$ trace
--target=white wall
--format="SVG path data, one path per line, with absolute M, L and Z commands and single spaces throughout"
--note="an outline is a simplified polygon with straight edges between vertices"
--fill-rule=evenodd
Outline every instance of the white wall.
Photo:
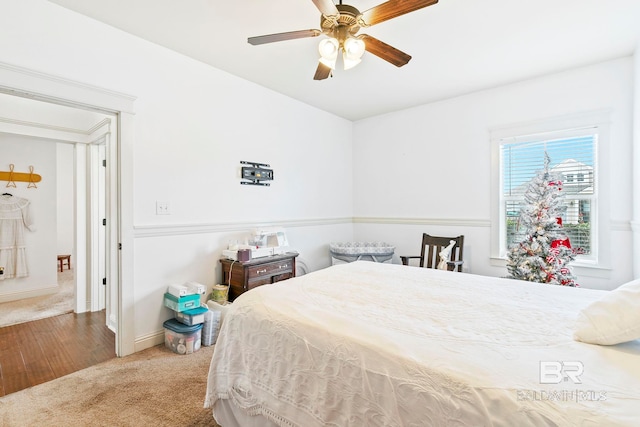
M 596 110 L 609 110 L 611 117 L 610 145 L 602 148 L 605 154 L 601 159 L 608 159 L 601 169 L 610 185 L 600 191 L 609 198 L 609 206 L 603 206 L 611 220 L 605 225 L 611 239 L 610 252 L 611 264 L 599 270 L 575 268 L 581 286 L 610 289 L 631 279 L 632 273 L 630 220 L 633 195 L 631 182 L 633 61 L 630 57 L 606 62 L 479 92 L 357 122 L 354 126 L 354 211 L 356 217 L 355 238 L 361 240 L 384 240 L 397 245 L 396 254 L 418 254 L 421 232 L 444 235 L 465 234 L 466 268 L 473 273 L 495 276 L 506 276 L 506 268 L 491 266 L 490 253 L 491 129 L 519 123 Z M 376 179 L 372 179 L 371 171 L 376 171 Z
M 143 326 L 150 322 L 155 325 L 161 325 L 163 321 L 171 317 L 171 311 L 165 308 L 159 309 L 156 303 L 159 297 L 158 291 L 164 291 L 167 285 L 174 283 L 183 283 L 187 278 L 209 286 L 220 282 L 222 275 L 220 261 L 220 250 L 231 240 L 242 238 L 247 234 L 243 231 L 211 233 L 201 233 L 182 235 L 146 237 L 136 239 L 136 254 L 144 253 L 149 257 L 159 260 L 156 268 L 148 269 L 136 268 L 135 284 L 147 284 L 147 286 L 136 286 L 136 317 L 144 319 Z M 352 225 L 347 223 L 334 225 L 291 227 L 287 227 L 287 236 L 290 244 L 300 253 L 298 260 L 304 262 L 312 270 L 325 267 L 330 264 L 328 249 L 328 242 L 334 241 L 352 240 Z M 136 325 L 136 336 L 143 340 L 150 331 Z M 151 330 L 153 339 L 155 330 Z
M 352 194 L 351 172 L 352 156 L 352 123 L 127 34 L 42 0 L 1 1 L 0 30 L 0 61 L 135 96 L 135 140 L 133 150 L 134 284 L 135 335 L 138 349 L 157 342 L 162 332 L 161 321 L 170 316 L 162 306 L 162 295 L 168 284 L 197 279 L 209 285 L 219 282 L 218 259 L 230 235 L 241 236 L 253 226 L 275 224 L 290 229 L 290 243 L 314 269 L 329 265 L 328 245 L 331 240 L 351 240 Z M 275 179 L 270 187 L 240 186 L 239 171 L 241 160 L 269 163 L 275 171 Z M 170 202 L 171 215 L 155 215 L 156 201 Z M 332 170 L 320 178 L 310 170 Z
M 635 108 L 633 110 L 633 139 L 634 143 L 633 148 L 633 194 L 636 195 L 640 194 L 640 43 L 636 47 L 634 57 L 633 82 L 633 96 Z M 634 237 L 633 240 L 633 257 L 632 261 L 635 278 L 640 278 L 640 197 L 633 197 L 633 211 L 632 228 Z
M 53 292 L 57 290 L 56 225 L 56 154 L 55 145 L 48 141 L 23 136 L 0 133 L 0 170 L 9 172 L 9 165 L 14 164 L 14 172 L 29 172 L 29 166 L 34 166 L 34 172 L 42 177 L 36 188 L 28 188 L 28 183 L 16 181 L 16 187 L 7 188 L 8 181 L 0 181 L 0 194 L 7 192 L 16 197 L 21 197 L 30 200 L 29 210 L 35 226 L 35 231 L 24 230 L 29 277 L 6 279 L 0 281 L 0 301 L 9 301 Z
M 74 201 L 74 147 L 72 144 L 58 143 L 56 145 L 57 171 L 57 200 L 56 204 L 57 216 L 57 254 L 72 254 L 73 252 L 75 230 L 74 213 L 75 206 Z M 72 258 L 72 267 L 74 262 Z

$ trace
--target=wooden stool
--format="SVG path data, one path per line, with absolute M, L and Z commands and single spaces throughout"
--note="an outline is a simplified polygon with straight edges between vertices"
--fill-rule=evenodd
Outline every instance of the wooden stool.
M 57 255 L 57 258 L 59 265 L 60 272 L 64 272 L 63 271 L 64 262 L 66 261 L 67 266 L 70 271 L 71 267 L 71 264 L 70 259 L 71 255 Z

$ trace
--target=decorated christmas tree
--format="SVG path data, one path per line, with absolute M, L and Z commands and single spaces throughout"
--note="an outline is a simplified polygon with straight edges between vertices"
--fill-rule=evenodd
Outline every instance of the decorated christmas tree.
M 508 277 L 528 281 L 567 286 L 578 286 L 575 281 L 575 277 L 568 265 L 574 259 L 578 251 L 571 248 L 569 240 L 562 231 L 562 224 L 561 215 L 563 211 L 561 202 L 562 198 L 562 182 L 549 171 L 550 158 L 545 152 L 544 169 L 538 172 L 528 185 L 524 197 L 525 205 L 519 215 L 519 228 L 524 230 L 524 237 L 522 241 L 513 245 L 509 250 L 507 263 Z

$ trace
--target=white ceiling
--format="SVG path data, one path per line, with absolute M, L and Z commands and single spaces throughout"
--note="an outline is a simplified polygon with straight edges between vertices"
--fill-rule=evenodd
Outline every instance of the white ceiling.
M 9 93 L 0 92 L 0 123 L 18 124 L 24 127 L 38 127 L 88 135 L 93 128 L 106 118 L 111 118 L 111 116 L 93 111 L 62 105 L 14 95 Z M 0 126 L 0 132 L 4 131 Z
M 256 46 L 247 44 L 247 37 L 289 31 L 319 28 L 320 13 L 311 0 L 49 0 L 55 3 L 174 50 L 288 96 L 351 120 L 356 120 L 529 78 L 632 54 L 640 37 L 640 0 L 441 0 L 436 4 L 359 31 L 375 37 L 411 55 L 413 60 L 400 69 L 366 52 L 361 64 L 348 72 L 337 68 L 333 77 L 322 81 L 313 81 L 318 58 L 317 45 L 321 37 L 293 40 Z M 344 2 L 364 11 L 378 4 L 380 0 L 350 0 Z
M 103 125 L 106 119 L 113 119 L 112 115 L 84 109 L 43 101 L 20 95 L 16 96 L 16 92 L 6 92 L 0 91 L 0 133 L 27 135 L 53 140 L 59 142 L 78 142 L 87 143 L 94 142 L 94 133 Z

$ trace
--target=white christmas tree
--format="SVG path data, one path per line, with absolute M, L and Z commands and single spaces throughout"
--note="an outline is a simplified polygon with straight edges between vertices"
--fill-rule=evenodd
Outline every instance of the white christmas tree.
M 562 197 L 561 188 L 562 182 L 549 171 L 550 157 L 545 153 L 544 169 L 538 172 L 528 185 L 524 196 L 525 206 L 520 213 L 519 226 L 525 233 L 524 239 L 510 248 L 508 255 L 507 268 L 510 278 L 542 283 L 567 286 L 577 286 L 576 279 L 568 265 L 575 258 L 577 251 L 572 249 L 568 239 L 562 231 L 561 221 L 562 207 L 561 203 Z

